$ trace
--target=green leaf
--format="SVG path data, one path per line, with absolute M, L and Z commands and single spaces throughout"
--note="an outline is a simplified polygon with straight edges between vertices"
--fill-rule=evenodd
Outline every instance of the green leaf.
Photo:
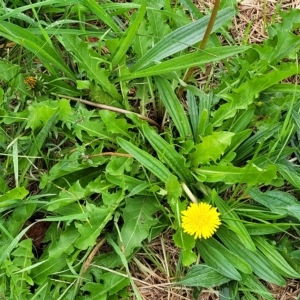
M 30 128 L 33 130 L 39 129 L 44 126 L 55 113 L 58 112 L 58 119 L 64 121 L 62 122 L 67 122 L 71 120 L 70 116 L 74 115 L 73 114 L 70 104 L 68 100 L 63 99 L 55 101 L 50 100 L 39 103 L 34 102 L 29 108 L 30 113 L 28 117 L 28 121 L 26 127 L 26 128 Z
M 270 282 L 280 286 L 284 286 L 285 282 L 278 272 L 273 268 L 266 257 L 257 250 L 253 251 L 248 250 L 245 246 L 233 232 L 223 226 L 218 229 L 217 234 L 221 240 L 229 249 L 236 254 L 243 257 L 250 265 L 252 268 L 254 273 L 262 279 L 268 282 Z
M 242 284 L 248 288 L 252 292 L 257 294 L 259 296 L 264 298 L 262 299 L 270 300 L 274 300 L 274 298 L 264 285 L 260 282 L 254 274 L 241 274 L 242 278 Z M 256 297 L 255 300 L 257 299 Z
M 82 199 L 85 195 L 86 189 L 81 186 L 79 180 L 78 180 L 67 190 L 62 190 L 57 197 L 52 198 L 48 206 L 48 211 L 54 211 L 69 204 L 74 203 Z
M 0 211 L 2 210 L 11 208 L 11 204 L 15 206 L 21 204 L 21 201 L 19 200 L 22 200 L 27 196 L 29 192 L 27 191 L 25 187 L 17 187 L 8 191 L 3 195 L 0 196 Z
M 168 178 L 172 175 L 170 171 L 158 160 L 153 157 L 153 156 L 142 150 L 137 147 L 131 143 L 121 138 L 117 138 L 118 143 L 126 152 L 130 154 L 138 161 L 149 170 L 158 178 L 163 182 L 167 182 Z
M 269 208 L 272 212 L 276 213 L 281 214 L 292 216 L 298 220 L 300 220 L 300 205 L 298 200 L 290 194 L 283 192 L 275 190 L 269 191 L 264 193 L 260 192 L 257 188 L 252 188 L 248 193 L 255 201 Z
M 242 272 L 246 274 L 250 274 L 252 273 L 252 269 L 250 265 L 239 255 L 237 255 L 231 251 L 218 241 L 212 237 L 204 241 L 203 242 L 211 248 L 217 249 L 219 251 L 221 256 L 223 256 L 230 262 L 233 267 Z
M 80 235 L 77 228 L 76 228 L 73 223 L 72 225 L 67 226 L 65 230 L 61 233 L 58 241 L 52 240 L 52 241 L 48 250 L 49 256 L 49 258 L 58 258 L 65 253 L 67 255 L 71 254 L 74 249 L 73 245 L 76 240 L 79 236 Z
M 254 237 L 252 237 L 258 249 L 264 254 L 275 269 L 278 272 L 282 275 L 288 278 L 299 278 L 300 276 L 288 263 L 280 254 L 276 249 L 276 248 L 268 243 L 264 238 L 258 236 Z
M 190 156 L 192 166 L 197 166 L 201 164 L 208 164 L 211 160 L 215 162 L 221 158 L 221 155 L 223 155 L 227 147 L 230 145 L 232 137 L 234 136 L 234 133 L 222 131 L 220 132 L 213 132 L 212 135 L 206 136 L 202 138 L 202 142 L 195 146 L 195 150 Z
M 294 64 L 290 63 L 284 64 L 283 62 L 278 68 L 271 72 L 258 76 L 251 80 L 247 81 L 239 86 L 238 88 L 233 90 L 233 92 L 223 96 L 227 99 L 227 103 L 222 105 L 216 110 L 212 121 L 214 127 L 220 126 L 224 120 L 228 119 L 235 116 L 237 110 L 242 109 L 247 109 L 250 104 L 254 101 L 255 97 L 266 89 L 282 80 L 298 73 L 298 66 Z
M 237 233 L 238 236 L 240 240 L 245 247 L 251 251 L 255 251 L 256 249 L 254 243 L 251 238 L 245 227 L 237 214 L 234 210 L 230 208 L 224 200 L 220 198 L 215 190 L 214 189 L 211 193 L 211 199 L 213 203 L 217 206 L 221 214 L 222 221 L 224 221 L 233 232 Z
M 59 54 L 46 42 L 27 30 L 26 28 L 22 28 L 16 25 L 9 22 L 2 21 L 0 24 L 0 35 L 16 43 L 30 51 L 40 59 L 49 71 L 59 77 L 57 71 L 52 67 L 55 66 L 57 70 L 61 70 L 63 72 L 68 76 L 74 80 L 77 80 L 74 74 L 65 63 L 61 55 Z
M 81 0 L 80 3 L 86 7 L 93 13 L 103 22 L 110 27 L 113 31 L 118 33 L 121 31 L 114 21 L 106 11 L 102 8 L 102 3 L 101 5 L 94 0 Z
M 245 227 L 250 235 L 255 235 L 261 236 L 269 234 L 273 234 L 277 233 L 286 232 L 291 226 L 288 224 L 275 223 L 267 224 L 258 224 L 254 223 L 252 224 L 245 224 Z
M 118 199 L 116 199 L 115 203 L 108 208 L 106 207 L 97 207 L 92 204 L 86 203 L 86 208 L 89 214 L 88 221 L 82 224 L 78 222 L 75 223 L 76 228 L 77 228 L 81 235 L 76 242 L 74 246 L 80 250 L 84 250 L 91 246 L 95 245 L 97 239 L 100 234 L 109 221 L 112 219 L 114 213 L 117 208 L 119 203 L 123 200 L 123 195 L 120 191 Z
M 48 120 L 44 125 L 44 126 L 39 132 L 35 138 L 31 148 L 28 154 L 29 157 L 19 162 L 19 169 L 23 171 L 20 177 L 20 182 L 22 182 L 28 170 L 33 163 L 35 159 L 42 147 L 52 128 L 57 121 L 59 114 L 59 110 L 57 110 Z
M 133 126 L 128 123 L 124 118 L 117 118 L 117 117 L 116 113 L 108 110 L 101 110 L 100 109 L 99 114 L 102 120 L 105 124 L 107 128 L 107 129 L 110 133 L 123 135 L 129 137 L 130 137 L 128 130 L 133 127 Z
M 276 164 L 276 165 L 278 168 L 279 173 L 283 176 L 283 178 L 289 182 L 290 184 L 299 189 L 300 189 L 300 174 L 297 173 L 296 170 L 291 170 L 286 166 L 282 164 Z
M 203 39 L 208 23 L 210 19 L 210 16 L 206 16 L 196 21 L 181 27 L 175 30 L 163 38 L 152 48 L 132 67 L 131 71 L 134 72 L 138 70 L 143 69 L 151 64 L 152 62 L 159 61 L 190 46 L 191 46 Z M 215 22 L 212 31 L 213 32 L 233 17 L 234 13 L 234 9 L 226 9 L 219 11 Z
M 272 180 L 276 178 L 277 169 L 275 165 L 270 165 L 265 169 L 259 168 L 253 164 L 250 164 L 244 168 L 240 168 L 232 166 L 221 166 L 223 165 L 215 166 L 204 166 L 193 170 L 196 174 L 200 175 L 199 180 L 206 182 L 223 182 L 227 184 L 242 183 L 246 183 L 252 186 L 258 184 L 268 184 L 272 182 Z
M 170 115 L 175 124 L 176 127 L 182 139 L 184 140 L 192 138 L 192 133 L 190 125 L 187 117 L 182 105 L 177 97 L 174 92 L 169 81 L 165 79 L 160 77 L 156 77 L 155 82 L 159 92 L 162 101 L 167 111 Z
M 39 262 L 40 264 L 32 270 L 31 274 L 32 278 L 36 284 L 41 285 L 47 281 L 49 275 L 60 271 L 66 266 L 67 262 L 67 256 L 65 255 L 61 255 L 60 257 L 53 259 L 49 259 L 45 260 L 41 259 Z
M 66 50 L 72 52 L 76 61 L 78 62 L 80 70 L 86 72 L 89 78 L 92 79 L 102 87 L 102 89 L 116 99 L 120 99 L 120 96 L 115 86 L 110 82 L 108 78 L 110 74 L 103 68 L 99 67 L 100 62 L 104 62 L 104 59 L 99 56 L 93 49 L 89 49 L 88 44 L 83 42 L 79 37 L 73 35 L 67 34 L 63 34 L 60 39 L 61 43 L 65 46 Z
M 136 247 L 140 247 L 143 240 L 147 238 L 152 227 L 159 222 L 152 215 L 159 210 L 158 206 L 155 199 L 150 197 L 135 197 L 133 198 L 126 198 L 126 206 L 122 210 L 123 214 L 124 224 L 121 230 L 121 235 L 125 252 L 125 256 L 127 257 L 131 255 Z
M 181 227 L 180 227 L 173 236 L 173 238 L 174 242 L 177 247 L 181 248 L 182 260 L 182 264 L 185 266 L 189 266 L 197 261 L 197 257 L 193 249 L 195 246 L 195 242 L 196 242 L 193 236 L 186 234 Z
M 133 40 L 142 21 L 143 21 L 145 13 L 146 13 L 146 1 L 142 1 L 142 4 L 138 13 L 135 19 L 132 23 L 128 28 L 121 39 L 119 45 L 120 45 L 117 51 L 114 55 L 111 61 L 112 65 L 116 65 L 120 63 L 120 62 L 126 54 L 127 51 L 131 45 L 131 43 Z
M 149 142 L 157 153 L 160 160 L 167 164 L 169 168 L 171 168 L 180 179 L 190 184 L 194 182 L 194 179 L 190 170 L 185 165 L 185 160 L 174 148 L 152 129 L 147 125 L 143 125 L 142 128 L 143 133 Z
M 270 65 L 274 65 L 279 62 L 284 58 L 288 56 L 290 53 L 298 51 L 300 47 L 300 42 L 299 37 L 291 32 L 278 32 L 276 37 L 277 41 L 277 43 L 276 47 L 274 47 L 272 54 L 269 58 L 268 61 Z
M 234 266 L 233 266 L 219 250 L 213 247 L 212 247 L 205 241 L 198 240 L 197 243 L 197 247 L 200 254 L 202 256 L 205 263 L 226 277 L 239 281 L 241 280 L 241 276 Z
M 212 287 L 219 286 L 225 283 L 230 281 L 231 279 L 224 276 L 212 268 L 206 265 L 200 264 L 202 265 L 196 265 L 191 267 L 184 278 L 180 281 L 178 283 L 185 286 L 200 287 L 210 288 Z
M 198 50 L 194 53 L 184 54 L 179 57 L 176 57 L 159 63 L 155 65 L 133 73 L 120 78 L 118 80 L 122 81 L 145 77 L 150 76 L 162 75 L 164 74 L 187 69 L 192 67 L 204 65 L 208 63 L 217 62 L 221 60 L 245 51 L 249 47 L 237 46 L 221 46 L 223 47 L 210 48 L 205 50 Z

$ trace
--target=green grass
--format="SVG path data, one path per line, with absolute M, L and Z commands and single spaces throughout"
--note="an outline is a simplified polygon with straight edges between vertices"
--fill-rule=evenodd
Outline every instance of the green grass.
M 204 16 L 191 1 L 135 1 L 127 3 L 99 2 L 92 0 L 50 0 L 29 4 L 25 1 L 5 1 L 0 6 L 0 214 L 0 299 L 98 299 L 143 299 L 142 290 L 132 268 L 133 263 L 145 274 L 151 274 L 151 266 L 168 279 L 170 292 L 174 286 L 186 290 L 197 299 L 204 287 L 219 290 L 220 299 L 275 299 L 266 287 L 266 282 L 284 287 L 287 279 L 299 279 L 299 221 L 300 158 L 299 147 L 300 131 L 298 73 L 298 55 L 300 44 L 297 34 L 300 16 L 299 10 L 282 11 L 277 7 L 280 20 L 269 25 L 264 21 L 269 36 L 263 43 L 254 45 L 233 40 L 229 33 L 231 21 L 238 12 L 235 1 L 222 1 L 208 40 L 200 46 L 211 16 L 209 11 Z M 196 240 L 181 228 L 181 212 L 195 199 L 215 205 L 221 214 L 222 224 L 212 238 Z M 213 70 L 202 89 L 195 72 L 190 78 L 186 74 L 191 67 L 203 74 L 209 65 Z M 170 258 L 163 237 L 168 234 L 179 255 Z M 161 261 L 151 243 L 157 238 L 161 239 Z

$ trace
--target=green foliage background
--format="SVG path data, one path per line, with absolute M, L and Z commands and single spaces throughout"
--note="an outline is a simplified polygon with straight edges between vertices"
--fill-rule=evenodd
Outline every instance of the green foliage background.
M 222 1 L 206 48 L 199 51 L 199 44 L 203 38 L 211 15 L 203 15 L 191 1 L 135 1 L 128 3 L 98 2 L 94 0 L 49 0 L 33 3 L 6 0 L 0 5 L 0 84 L 0 213 L 0 296 L 4 299 L 143 299 L 128 266 L 138 251 L 146 251 L 149 242 L 167 230 L 172 230 L 174 243 L 180 250 L 177 273 L 172 276 L 173 284 L 195 288 L 194 296 L 203 288 L 218 287 L 221 299 L 275 299 L 262 282 L 284 286 L 287 279 L 299 279 L 299 239 L 300 205 L 298 200 L 300 184 L 299 157 L 300 109 L 298 81 L 298 53 L 300 44 L 297 32 L 300 22 L 299 9 L 280 13 L 280 22 L 269 24 L 267 39 L 260 45 L 240 45 L 227 34 L 231 21 L 238 12 L 235 1 Z M 188 205 L 191 197 L 215 205 L 221 214 L 222 224 L 214 237 L 196 241 L 182 231 L 180 214 Z M 204 88 L 199 88 L 196 77 L 183 83 L 184 73 L 193 66 L 205 70 L 208 63 L 212 66 L 214 84 L 208 81 Z M 37 244 L 29 234 L 29 228 L 38 228 L 47 223 L 42 244 Z M 33 75 L 38 83 L 31 90 L 23 80 Z M 184 86 L 184 99 L 178 98 L 178 88 Z M 223 36 L 226 45 L 221 44 L 218 36 Z M 106 252 L 100 251 L 106 242 Z

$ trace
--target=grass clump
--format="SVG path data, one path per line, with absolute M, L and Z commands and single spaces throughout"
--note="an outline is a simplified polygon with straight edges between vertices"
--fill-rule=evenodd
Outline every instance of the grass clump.
M 0 81 L 1 123 L 0 140 L 0 218 L 0 296 L 5 299 L 143 299 L 145 290 L 151 290 L 140 273 L 153 277 L 158 293 L 185 299 L 198 298 L 205 289 L 213 289 L 223 299 L 275 299 L 266 284 L 285 286 L 288 279 L 299 279 L 299 203 L 297 199 L 300 186 L 299 159 L 299 89 L 297 84 L 299 40 L 297 34 L 300 14 L 298 10 L 282 11 L 277 7 L 281 19 L 267 27 L 268 37 L 261 44 L 239 43 L 230 36 L 231 22 L 238 12 L 236 2 L 221 1 L 214 23 L 208 10 L 204 14 L 190 1 L 135 1 L 128 3 L 98 2 L 93 0 L 67 1 L 49 0 L 35 3 L 4 1 L 0 11 Z M 192 202 L 201 202 L 221 218 L 207 239 L 196 239 L 182 229 L 182 215 Z M 203 220 L 198 223 L 194 227 L 204 226 L 204 230 L 210 230 Z M 154 292 L 147 299 L 158 297 Z M 200 82 L 205 73 L 205 83 Z M 211 30 L 205 30 L 213 23 Z

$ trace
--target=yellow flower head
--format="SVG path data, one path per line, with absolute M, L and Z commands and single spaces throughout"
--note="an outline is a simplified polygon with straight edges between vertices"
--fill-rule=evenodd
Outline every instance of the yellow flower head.
M 205 239 L 211 237 L 217 229 L 221 223 L 219 216 L 220 214 L 215 207 L 213 207 L 207 203 L 203 202 L 199 203 L 191 203 L 189 207 L 186 210 L 182 211 L 182 227 L 185 232 L 190 235 L 194 235 L 194 239 L 203 237 Z

